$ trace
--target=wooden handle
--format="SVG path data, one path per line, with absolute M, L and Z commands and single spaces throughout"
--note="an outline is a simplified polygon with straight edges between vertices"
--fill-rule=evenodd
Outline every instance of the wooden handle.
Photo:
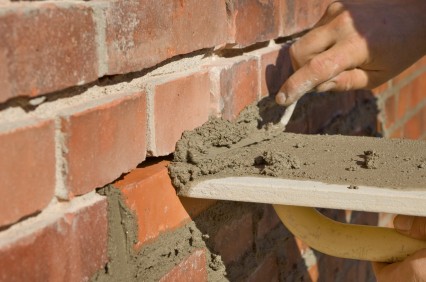
M 308 207 L 281 205 L 273 205 L 276 212 L 283 223 L 294 235 L 302 240 L 312 248 L 323 253 L 333 256 L 352 259 L 387 262 L 394 262 L 402 260 L 411 254 L 421 249 L 426 248 L 426 241 L 414 239 L 400 234 L 395 229 L 381 227 L 339 223 L 319 213 L 315 208 Z

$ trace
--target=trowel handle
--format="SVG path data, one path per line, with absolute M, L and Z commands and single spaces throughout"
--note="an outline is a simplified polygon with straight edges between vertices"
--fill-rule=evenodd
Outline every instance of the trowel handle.
M 273 205 L 276 212 L 283 223 L 293 234 L 314 249 L 323 253 L 333 256 L 351 259 L 386 262 L 393 262 L 400 261 L 417 251 L 426 248 L 426 241 L 415 239 L 402 235 L 392 228 L 350 224 L 341 223 L 333 220 L 321 214 L 314 208 L 297 206 L 277 205 Z

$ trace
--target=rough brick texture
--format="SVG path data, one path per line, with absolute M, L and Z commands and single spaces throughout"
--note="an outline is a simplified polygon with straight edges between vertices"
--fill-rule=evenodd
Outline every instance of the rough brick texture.
M 6 6 L 0 14 L 0 59 L 1 63 L 0 70 L 0 102 L 18 96 L 33 96 L 58 90 L 68 87 L 93 81 L 98 77 L 97 70 L 97 57 L 95 41 L 95 24 L 92 17 L 92 10 L 82 5 L 76 4 L 70 5 L 58 3 L 40 3 L 34 4 L 22 3 Z
M 160 279 L 160 282 L 190 282 L 207 281 L 206 256 L 204 250 L 197 250 L 183 261 L 173 268 L 173 269 Z
M 279 33 L 281 16 L 280 18 L 279 0 L 268 0 L 264 1 L 252 0 L 229 0 L 227 3 L 227 7 L 230 24 L 230 33 L 231 37 L 238 46 L 241 47 L 247 46 L 257 42 L 267 41 L 278 37 Z
M 210 74 L 212 86 L 212 103 L 215 110 L 213 114 L 222 116 L 227 119 L 234 119 L 244 107 L 258 99 L 259 95 L 258 66 L 257 58 L 251 57 L 237 57 L 227 60 L 223 59 L 214 62 L 209 66 L 211 74 Z
M 54 132 L 54 125 L 52 120 L 33 120 L 35 121 L 27 120 L 10 124 L 0 124 L 0 216 L 0 226 L 11 224 L 23 217 L 32 214 L 45 208 L 54 195 L 55 179 L 55 155 Z
M 108 54 L 109 73 L 112 74 L 136 71 L 153 66 L 164 60 L 179 54 L 183 54 L 202 49 L 224 44 L 227 38 L 226 29 L 227 20 L 226 9 L 223 1 L 210 0 L 202 1 L 195 0 L 167 1 L 151 0 L 147 1 L 119 1 L 113 2 L 106 12 L 106 38 Z
M 134 211 L 137 218 L 138 228 L 138 240 L 137 247 L 150 240 L 154 239 L 162 232 L 173 229 L 183 224 L 189 220 L 189 216 L 181 204 L 177 196 L 169 178 L 167 168 L 168 162 L 164 161 L 159 163 L 141 168 L 136 169 L 119 181 L 114 184 L 123 193 L 126 202 L 130 209 Z
M 153 99 L 154 104 L 153 113 L 153 117 L 150 124 L 153 128 L 151 134 L 150 140 L 152 145 L 149 149 L 152 155 L 157 156 L 168 155 L 174 151 L 176 142 L 178 141 L 185 130 L 191 130 L 207 121 L 209 116 L 210 98 L 210 87 L 208 74 L 205 70 L 199 72 L 184 74 L 178 74 L 174 76 L 169 76 L 164 80 L 154 82 Z
M 41 216 L 29 220 L 0 233 L 0 281 L 87 281 L 95 271 L 103 267 L 107 260 L 106 248 L 107 236 L 106 200 L 94 193 L 69 203 L 60 203 L 49 207 Z
M 63 137 L 63 156 L 65 160 L 65 186 L 67 195 L 59 195 L 63 197 L 87 193 L 112 181 L 117 178 L 123 173 L 132 169 L 145 158 L 146 146 L 145 134 L 146 130 L 146 102 L 144 93 L 138 93 L 131 95 L 120 95 L 113 98 L 105 98 L 90 105 L 78 106 L 66 110 L 61 113 L 61 129 Z
M 217 274 L 226 267 L 227 279 L 234 281 L 368 281 L 374 279 L 369 263 L 332 258 L 313 251 L 284 228 L 270 205 L 228 202 L 177 197 L 167 172 L 168 161 L 145 158 L 170 155 L 183 132 L 201 125 L 211 116 L 221 116 L 232 121 L 245 106 L 266 96 L 273 96 L 292 72 L 288 39 L 312 27 L 329 5 L 330 0 L 198 0 L 70 1 L 0 1 L 0 281 L 87 281 L 99 269 L 108 270 L 107 260 L 113 261 L 116 257 L 106 255 L 106 201 L 93 191 L 112 182 L 124 195 L 124 202 L 134 213 L 139 227 L 134 250 L 143 252 L 151 244 L 161 244 L 163 235 L 190 246 L 186 254 L 174 249 L 183 261 L 172 261 L 167 269 L 156 273 L 165 281 L 207 281 L 213 271 Z M 373 90 L 307 94 L 301 99 L 287 128 L 289 132 L 380 136 L 398 138 L 426 139 L 426 58 L 423 58 L 396 77 Z M 391 226 L 393 216 L 364 213 L 324 210 L 331 218 L 345 222 Z

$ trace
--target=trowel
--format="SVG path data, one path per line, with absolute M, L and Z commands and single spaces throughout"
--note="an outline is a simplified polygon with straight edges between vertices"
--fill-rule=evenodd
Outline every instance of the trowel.
M 414 188 L 410 189 L 397 189 L 390 187 L 377 187 L 355 183 L 331 184 L 315 180 L 303 180 L 256 176 L 233 176 L 221 178 L 207 178 L 193 183 L 189 188 L 179 192 L 181 196 L 210 199 L 251 202 L 272 204 L 282 222 L 292 233 L 314 249 L 323 253 L 334 256 L 351 259 L 386 262 L 393 262 L 400 261 L 417 251 L 426 247 L 426 241 L 413 239 L 403 235 L 391 228 L 340 223 L 326 217 L 316 210 L 316 208 L 327 208 L 400 214 L 422 216 L 426 216 L 426 183 L 422 184 L 425 189 Z M 286 109 L 278 125 L 284 130 L 297 104 L 293 104 Z

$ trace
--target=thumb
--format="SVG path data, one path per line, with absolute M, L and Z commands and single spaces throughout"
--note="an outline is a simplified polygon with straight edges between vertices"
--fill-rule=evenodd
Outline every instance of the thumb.
M 426 240 L 426 217 L 411 216 L 403 215 L 397 215 L 394 220 L 394 226 L 397 231 L 403 234 L 416 239 Z

